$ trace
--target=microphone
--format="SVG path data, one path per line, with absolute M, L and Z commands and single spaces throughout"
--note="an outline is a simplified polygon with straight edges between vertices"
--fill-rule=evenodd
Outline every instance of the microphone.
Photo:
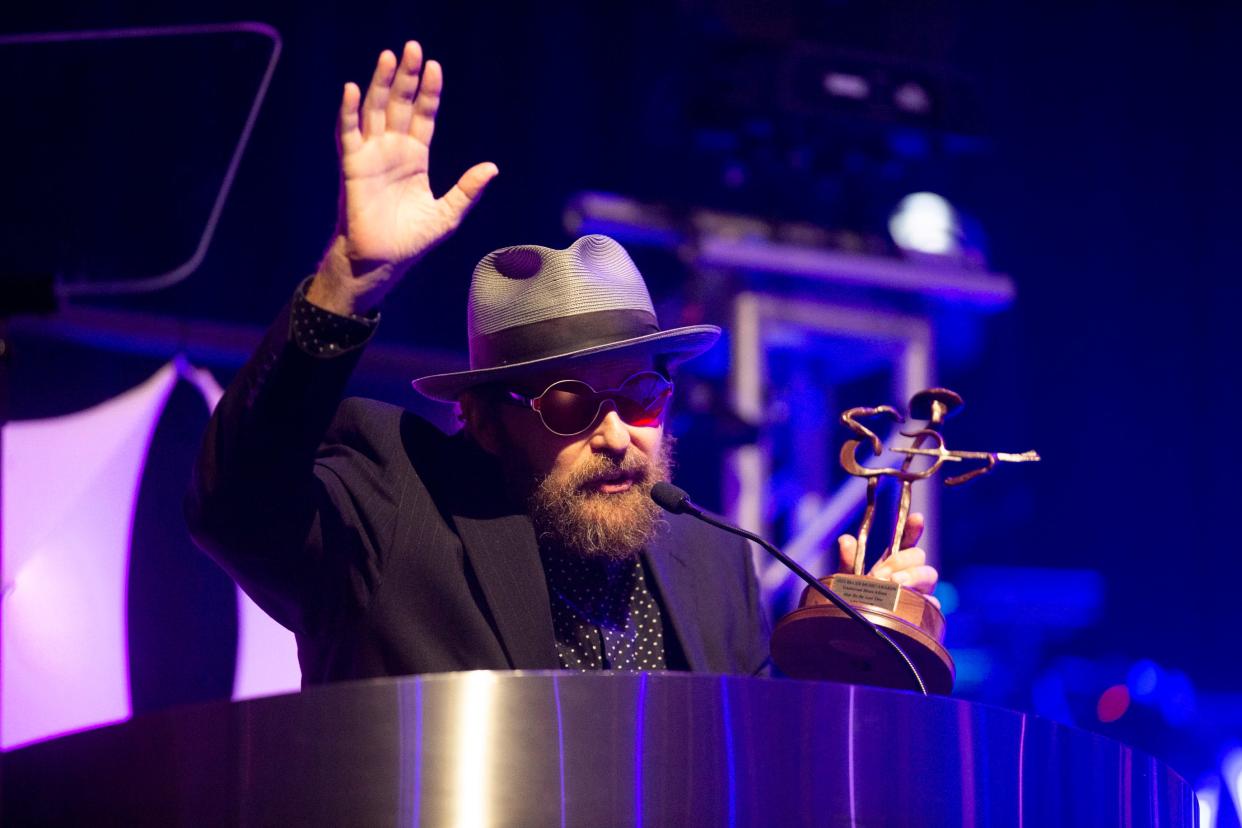
M 898 655 L 905 665 L 920 693 L 924 696 L 928 695 L 923 679 L 907 654 L 886 632 L 866 619 L 849 603 L 822 583 L 779 549 L 755 534 L 717 519 L 706 513 L 692 501 L 685 491 L 666 481 L 655 483 L 650 496 L 656 504 L 671 514 L 687 514 L 715 527 L 750 540 L 758 544 L 849 617 L 865 627 Z
M 678 487 L 666 481 L 660 481 L 655 484 L 650 494 L 655 503 L 667 512 L 674 514 L 683 514 L 688 513 L 696 517 L 702 516 L 702 512 L 691 500 L 686 492 Z

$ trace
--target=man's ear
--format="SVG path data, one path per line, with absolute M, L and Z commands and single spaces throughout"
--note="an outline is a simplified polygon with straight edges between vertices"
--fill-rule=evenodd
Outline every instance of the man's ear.
M 493 455 L 499 455 L 502 442 L 497 406 L 482 398 L 477 392 L 468 391 L 459 398 L 460 416 L 467 434 L 486 452 Z
M 472 431 L 475 441 L 488 453 L 496 457 L 500 454 L 502 442 L 500 436 L 500 425 L 494 418 L 480 418 L 480 421 Z

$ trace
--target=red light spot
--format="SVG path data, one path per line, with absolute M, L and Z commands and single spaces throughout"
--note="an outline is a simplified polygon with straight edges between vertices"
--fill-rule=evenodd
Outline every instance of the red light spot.
M 1097 715 L 1099 720 L 1104 723 L 1110 723 L 1119 720 L 1127 711 L 1130 705 L 1130 696 L 1126 685 L 1115 685 L 1106 689 L 1101 695 L 1097 703 Z

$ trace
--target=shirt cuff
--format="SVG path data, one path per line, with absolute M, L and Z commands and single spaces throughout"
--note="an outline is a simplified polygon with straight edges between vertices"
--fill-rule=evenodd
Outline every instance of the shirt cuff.
M 310 281 L 309 277 L 298 286 L 292 304 L 290 335 L 297 346 L 312 356 L 333 356 L 342 354 L 365 345 L 376 331 L 380 317 L 378 312 L 366 316 L 352 315 L 345 316 L 324 309 L 310 302 L 306 297 L 306 290 Z

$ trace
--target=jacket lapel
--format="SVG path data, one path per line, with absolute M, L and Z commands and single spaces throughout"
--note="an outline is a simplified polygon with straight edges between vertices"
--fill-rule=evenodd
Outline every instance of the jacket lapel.
M 704 649 L 704 639 L 699 625 L 696 598 L 701 587 L 697 582 L 685 552 L 685 539 L 680 529 L 683 518 L 668 516 L 669 531 L 661 532 L 645 552 L 669 621 L 681 645 L 691 671 L 705 671 L 709 667 Z
M 475 574 L 511 667 L 515 669 L 559 669 L 548 591 L 533 528 L 527 515 L 511 504 L 504 491 L 501 470 L 493 458 L 480 450 L 459 433 L 452 438 L 458 450 L 441 461 L 452 470 L 446 489 L 451 493 L 446 505 L 459 534 L 467 559 Z
M 467 557 L 474 570 L 513 669 L 559 669 L 549 596 L 534 534 L 529 520 L 523 513 L 482 517 L 458 515 L 454 517 Z

